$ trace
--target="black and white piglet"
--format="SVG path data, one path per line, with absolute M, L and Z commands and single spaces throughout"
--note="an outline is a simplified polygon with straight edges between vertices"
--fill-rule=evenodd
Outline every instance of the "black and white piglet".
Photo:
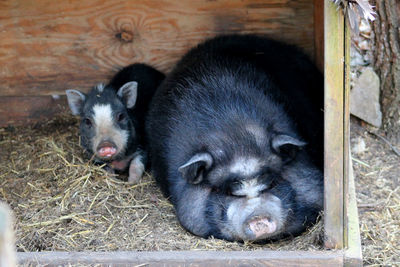
M 101 84 L 96 85 L 88 94 L 75 90 L 66 90 L 67 97 L 69 106 L 73 114 L 81 116 L 80 131 L 80 138 L 81 146 L 93 157 L 97 163 L 107 163 L 110 170 L 124 171 L 129 167 L 129 173 L 128 182 L 133 183 L 138 181 L 142 176 L 145 169 L 147 155 L 146 154 L 146 142 L 144 130 L 144 125 L 150 102 L 153 96 L 155 91 L 164 78 L 164 74 L 147 65 L 141 64 L 133 64 L 124 68 L 117 73 L 107 85 Z
M 211 236 L 229 240 L 257 240 L 274 239 L 298 234 L 315 221 L 323 204 L 323 77 L 306 56 L 295 48 L 266 38 L 252 35 L 232 35 L 214 38 L 195 47 L 181 59 L 159 88 L 152 101 L 146 126 L 152 158 L 152 171 L 163 191 L 171 199 L 180 222 L 188 231 L 203 237 Z

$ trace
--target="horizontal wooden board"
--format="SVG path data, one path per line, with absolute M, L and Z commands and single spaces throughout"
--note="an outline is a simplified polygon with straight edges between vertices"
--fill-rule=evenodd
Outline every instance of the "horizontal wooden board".
M 0 128 L 9 125 L 16 125 L 29 124 L 42 121 L 50 118 L 56 115 L 67 108 L 67 102 L 64 96 L 60 97 L 44 96 L 36 96 L 14 97 L 4 96 L 0 98 Z
M 331 267 L 343 266 L 343 253 L 340 251 L 331 252 L 279 251 L 226 252 L 206 251 L 174 251 L 170 252 L 40 252 L 18 253 L 18 260 L 19 264 L 27 264 L 53 266 L 72 264 L 96 264 L 119 266 L 161 266 L 165 267 L 170 266 L 205 266 L 209 267 L 226 266 L 279 266 L 283 267 L 290 266 L 318 266 Z
M 218 34 L 237 33 L 254 33 L 267 34 L 275 38 L 299 45 L 310 55 L 314 55 L 313 0 L 299 0 L 295 1 L 281 0 L 223 0 L 211 1 L 207 0 L 185 1 L 161 0 L 127 0 L 109 1 L 101 0 L 79 1 L 57 1 L 56 5 L 53 0 L 2 0 L 0 4 L 0 96 L 30 96 L 64 94 L 64 89 L 77 88 L 87 91 L 94 83 L 105 81 L 122 66 L 135 62 L 146 62 L 163 71 L 168 71 L 184 52 L 204 39 Z

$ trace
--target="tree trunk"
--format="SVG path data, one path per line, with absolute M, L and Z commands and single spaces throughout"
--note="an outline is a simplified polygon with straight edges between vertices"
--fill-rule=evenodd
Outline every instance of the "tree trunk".
M 373 4 L 376 6 L 377 18 L 372 25 L 374 34 L 372 40 L 374 43 L 375 50 L 373 54 L 373 63 L 375 70 L 380 77 L 381 85 L 381 101 L 383 117 L 383 128 L 388 136 L 393 142 L 400 143 L 400 38 L 400 1 L 396 0 L 376 0 Z

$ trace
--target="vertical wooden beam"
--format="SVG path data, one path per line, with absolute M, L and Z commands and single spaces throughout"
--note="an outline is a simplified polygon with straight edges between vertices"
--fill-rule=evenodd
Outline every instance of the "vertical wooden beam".
M 324 56 L 325 102 L 325 123 L 324 144 L 325 148 L 324 159 L 324 188 L 325 194 L 324 203 L 325 217 L 324 215 L 325 233 L 325 247 L 343 249 L 343 199 L 344 194 L 343 189 L 344 154 L 344 84 L 344 18 L 342 14 L 330 0 L 324 0 Z
M 349 101 L 350 89 L 350 60 L 351 30 L 345 16 L 344 31 L 344 51 L 345 55 L 344 59 L 344 98 L 343 109 L 344 115 L 343 119 L 344 129 L 344 135 L 343 133 L 344 142 L 343 153 L 344 151 L 343 168 L 343 179 L 344 201 L 344 230 L 344 246 L 347 246 L 349 233 L 347 227 L 348 223 L 347 219 L 348 209 L 349 185 L 349 170 L 351 161 L 350 158 L 350 151 L 349 147 L 350 139 L 350 105 Z
M 350 60 L 351 32 L 348 22 L 345 17 L 344 31 L 345 57 L 344 67 L 345 69 L 344 73 L 345 77 L 344 92 L 344 175 L 343 179 L 344 183 L 344 245 L 346 249 L 345 252 L 344 265 L 348 267 L 361 267 L 363 263 L 362 260 L 362 255 L 360 234 L 358 214 L 353 169 L 351 164 L 350 141 Z
M 319 70 L 323 72 L 324 68 L 324 2 L 320 0 L 314 0 L 314 6 L 313 4 L 314 10 L 314 48 L 315 62 Z
M 346 248 L 344 256 L 344 266 L 349 267 L 359 267 L 363 266 L 361 244 L 359 224 L 357 204 L 356 197 L 353 170 L 351 166 L 351 157 L 349 153 L 349 175 L 346 184 L 347 184 L 346 188 L 345 201 L 346 205 L 345 220 L 345 229 L 346 233 L 345 237 L 345 244 Z
M 15 242 L 14 231 L 13 227 L 14 223 L 14 218 L 12 212 L 10 208 L 7 204 L 0 201 L 0 266 L 16 266 Z

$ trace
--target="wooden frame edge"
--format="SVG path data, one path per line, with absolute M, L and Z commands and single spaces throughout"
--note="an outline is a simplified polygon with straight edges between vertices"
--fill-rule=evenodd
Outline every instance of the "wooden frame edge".
M 344 252 L 344 266 L 363 266 L 362 254 L 360 233 L 358 213 L 356 198 L 355 184 L 354 180 L 353 169 L 350 164 L 349 171 L 348 191 L 346 195 L 347 208 L 346 217 L 347 224 L 346 226 L 348 235 L 347 236 L 347 242 L 346 246 L 347 248 Z M 351 153 L 349 159 L 351 165 Z
M 325 247 L 331 249 L 341 249 L 345 246 L 343 241 L 344 233 L 344 187 L 345 155 L 344 151 L 345 145 L 345 117 L 344 110 L 345 104 L 343 87 L 345 84 L 345 70 L 344 66 L 345 60 L 345 46 L 344 17 L 342 13 L 338 11 L 333 2 L 329 0 L 325 0 L 324 5 L 324 95 L 324 173 L 324 228 L 325 232 L 324 241 Z
M 349 98 L 350 90 L 350 57 L 351 35 L 349 24 L 345 16 L 344 33 L 344 46 L 345 57 L 344 66 L 345 68 L 344 73 L 345 77 L 344 82 L 344 148 L 344 218 L 344 242 L 346 249 L 345 251 L 344 266 L 363 266 L 361 244 L 358 211 L 356 197 L 355 185 L 350 148 L 350 96 Z
M 331 266 L 343 266 L 344 260 L 344 256 L 343 251 L 337 251 L 232 251 L 228 252 L 214 251 L 184 251 L 130 252 L 127 251 L 113 252 L 17 252 L 18 264 L 25 264 L 53 266 L 69 264 L 86 264 L 125 265 L 162 266 L 184 266 L 188 265 L 212 267 L 215 266 L 255 266 L 322 266 L 326 267 Z
M 323 73 L 324 71 L 324 1 L 319 0 L 315 0 L 313 1 L 314 7 L 314 56 L 315 62 L 319 70 Z

